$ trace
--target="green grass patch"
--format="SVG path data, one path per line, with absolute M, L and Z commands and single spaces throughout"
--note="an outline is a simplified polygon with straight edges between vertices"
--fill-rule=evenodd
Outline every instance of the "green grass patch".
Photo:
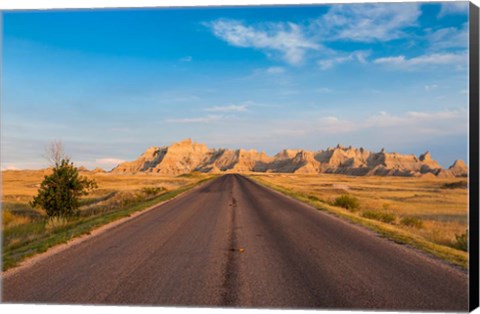
M 345 194 L 336 198 L 334 202 L 333 203 L 334 206 L 337 206 L 342 207 L 350 211 L 355 211 L 360 207 L 360 203 L 359 201 L 356 197 L 346 194 Z
M 397 216 L 393 213 L 384 211 L 368 210 L 363 212 L 362 212 L 361 216 L 366 218 L 375 220 L 390 224 L 392 224 L 396 222 L 396 220 Z
M 159 187 L 153 186 L 155 187 L 145 187 L 140 190 L 147 195 L 152 196 L 152 195 L 156 195 L 162 192 L 166 191 L 167 190 L 163 187 Z
M 3 211 L 7 211 L 14 215 L 19 216 L 23 216 L 33 218 L 42 216 L 38 210 L 32 208 L 29 204 L 17 202 L 2 202 L 2 209 Z
M 370 219 L 363 217 L 357 213 L 338 206 L 332 206 L 323 202 L 315 201 L 308 198 L 306 194 L 300 193 L 262 180 L 260 176 L 250 175 L 249 177 L 260 184 L 315 207 L 316 209 L 328 212 L 336 216 L 367 228 L 386 238 L 387 238 L 397 243 L 409 245 L 465 269 L 468 269 L 468 253 L 461 250 L 433 243 L 418 235 L 412 233 L 399 227 L 379 221 Z
M 80 206 L 86 206 L 98 203 L 106 200 L 116 195 L 117 192 L 113 191 L 111 192 L 110 192 L 105 195 L 100 196 L 96 197 L 89 197 L 80 199 Z
M 44 218 L 35 220 L 29 223 L 3 229 L 3 271 L 13 267 L 26 258 L 45 251 L 54 246 L 68 241 L 83 234 L 87 234 L 99 227 L 119 219 L 129 216 L 135 212 L 143 210 L 161 202 L 171 199 L 182 193 L 187 191 L 198 185 L 217 177 L 211 176 L 191 184 L 174 190 L 165 192 L 157 196 L 147 200 L 138 200 L 134 203 L 129 203 L 124 206 L 120 206 L 117 210 L 88 216 L 78 216 L 65 221 L 54 221 Z
M 466 230 L 465 233 L 458 235 L 457 233 L 455 236 L 456 240 L 455 241 L 455 245 L 454 245 L 457 249 L 468 252 L 468 230 Z

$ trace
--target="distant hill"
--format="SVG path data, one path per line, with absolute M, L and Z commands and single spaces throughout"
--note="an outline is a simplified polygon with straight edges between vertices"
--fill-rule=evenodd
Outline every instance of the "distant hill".
M 284 173 L 328 173 L 361 176 L 369 175 L 384 176 L 412 176 L 465 177 L 469 174 L 467 167 L 463 161 L 458 160 L 448 169 L 443 169 L 431 156 L 429 152 L 419 156 L 385 152 L 382 148 L 381 152 L 371 152 L 362 148 L 344 147 L 340 145 L 323 150 L 316 151 L 296 150 L 286 149 L 273 156 L 254 150 L 209 149 L 205 144 L 200 144 L 188 139 L 168 146 L 148 148 L 138 159 L 120 164 L 111 171 L 115 173 L 129 173 L 146 172 L 167 175 L 176 175 L 188 173 L 195 171 L 210 173 L 233 172 L 261 172 Z

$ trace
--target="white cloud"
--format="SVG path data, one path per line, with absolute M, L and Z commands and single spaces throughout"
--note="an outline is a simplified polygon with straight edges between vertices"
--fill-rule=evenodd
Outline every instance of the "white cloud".
M 317 63 L 323 71 L 331 68 L 337 65 L 353 61 L 357 61 L 363 64 L 365 64 L 368 62 L 366 58 L 367 58 L 370 53 L 369 51 L 355 51 L 347 55 L 345 55 L 339 56 L 328 59 L 324 59 L 317 61 Z
M 403 56 L 388 57 L 384 57 L 375 59 L 374 62 L 374 63 L 381 64 L 396 64 L 394 65 L 402 64 L 406 62 L 405 56 L 401 55 Z
M 419 3 L 371 3 L 367 4 L 332 5 L 327 12 L 316 19 L 299 23 L 283 22 L 274 22 L 251 25 L 241 21 L 222 19 L 203 24 L 210 28 L 214 35 L 233 46 L 257 49 L 265 53 L 268 57 L 279 58 L 292 65 L 298 65 L 303 63 L 307 57 L 324 55 L 317 63 L 323 70 L 348 62 L 353 62 L 367 63 L 368 51 L 356 51 L 351 53 L 336 51 L 326 47 L 324 43 L 336 41 L 348 41 L 368 43 L 388 41 L 401 38 L 412 38 L 413 29 L 419 27 L 418 20 L 422 12 Z M 448 27 L 435 30 L 427 29 L 424 38 L 429 44 L 426 55 L 409 59 L 402 55 L 377 59 L 376 63 L 407 66 L 434 64 L 466 63 L 461 60 L 466 54 L 446 52 L 441 50 L 452 48 L 466 48 L 468 43 L 468 24 L 464 23 L 461 27 Z M 468 2 L 459 3 L 442 3 L 442 14 L 461 13 L 468 9 Z M 280 67 L 271 67 L 264 71 L 268 74 L 277 74 L 284 73 L 285 69 Z
M 427 92 L 433 91 L 433 90 L 438 88 L 438 85 L 434 84 L 430 84 L 432 85 L 425 85 L 424 87 Z
M 426 120 L 430 121 L 435 120 L 444 120 L 462 117 L 467 112 L 464 110 L 442 110 L 444 111 L 432 112 L 424 112 L 410 111 L 406 113 L 406 116 L 410 118 L 414 118 L 419 119 L 426 121 Z
M 179 60 L 182 62 L 190 62 L 194 59 L 190 56 L 186 56 L 182 58 Z
M 285 72 L 285 69 L 282 67 L 274 66 L 276 67 L 270 67 L 266 69 L 266 73 L 271 74 L 281 74 Z
M 467 114 L 466 110 L 442 110 L 444 111 L 430 112 L 426 112 L 410 111 L 400 115 L 393 115 L 383 112 L 369 117 L 361 127 L 364 128 L 395 128 L 404 131 L 424 132 L 426 129 L 430 133 L 435 133 L 438 135 L 456 133 L 460 130 L 466 130 L 466 120 Z
M 318 123 L 298 125 L 294 124 L 295 128 L 291 126 L 285 128 L 299 130 L 299 135 L 308 134 L 322 134 L 322 136 L 336 136 L 339 134 L 349 134 L 357 136 L 363 132 L 380 136 L 382 139 L 389 138 L 393 142 L 400 140 L 404 140 L 412 137 L 425 139 L 437 136 L 461 134 L 468 132 L 467 119 L 467 111 L 463 109 L 456 110 L 447 110 L 428 112 L 414 111 L 410 111 L 398 114 L 391 114 L 384 111 L 369 116 L 365 118 L 344 119 L 336 116 L 327 116 L 319 119 Z
M 270 66 L 272 67 L 254 69 L 251 76 L 248 78 L 252 77 L 261 76 L 263 75 L 264 77 L 269 76 L 276 78 L 279 78 L 281 74 L 287 73 L 285 67 L 277 66 Z
M 430 49 L 435 50 L 450 48 L 466 48 L 468 45 L 468 36 L 469 32 L 468 27 L 468 23 L 464 23 L 461 28 L 452 27 L 444 28 L 431 32 L 427 35 L 427 39 L 430 44 Z
M 294 23 L 266 23 L 255 27 L 244 25 L 242 22 L 233 20 L 218 20 L 205 25 L 210 27 L 215 35 L 233 46 L 253 48 L 260 50 L 270 56 L 272 52 L 279 54 L 282 59 L 288 63 L 293 65 L 297 65 L 303 62 L 306 52 L 310 50 L 317 50 L 321 49 L 321 45 L 305 37 L 301 27 Z
M 438 140 L 445 136 L 465 135 L 468 133 L 467 114 L 467 110 L 444 110 L 435 112 L 427 112 L 411 111 L 400 114 L 392 114 L 386 113 L 371 116 L 360 126 L 361 130 L 365 130 L 368 134 L 378 134 L 378 140 L 383 141 L 388 138 L 390 144 L 400 145 L 402 143 L 408 143 L 417 142 L 426 145 L 433 140 Z
M 316 20 L 312 25 L 312 33 L 316 33 L 320 36 L 329 41 L 336 40 L 348 40 L 362 42 L 387 41 L 407 36 L 405 28 L 417 25 L 417 20 L 421 13 L 419 5 L 415 3 L 402 3 L 396 4 L 390 3 L 388 4 L 361 4 L 333 5 L 327 13 Z
M 221 115 L 209 115 L 205 117 L 188 118 L 168 119 L 165 121 L 172 123 L 208 123 L 218 121 L 222 119 L 224 117 Z
M 102 158 L 100 159 L 96 159 L 96 163 L 102 165 L 117 165 L 126 161 L 122 159 L 112 158 Z
M 232 105 L 220 106 L 216 106 L 204 109 L 206 110 L 204 111 L 217 112 L 243 112 L 247 110 L 247 105 L 245 104 L 241 104 L 243 105 Z
M 19 170 L 20 169 L 15 166 L 2 166 L 1 169 L 1 171 L 15 170 Z
M 352 59 L 348 57 L 334 57 L 336 58 L 325 59 L 317 61 L 317 63 L 322 70 L 326 70 L 331 68 L 335 66 L 336 65 L 344 63 Z
M 465 66 L 468 60 L 468 56 L 467 52 L 460 52 L 458 53 L 435 53 L 423 55 L 416 57 L 411 58 L 407 58 L 403 55 L 391 57 L 386 57 L 375 59 L 373 62 L 376 64 L 391 66 L 400 69 L 410 70 L 415 69 L 419 67 L 437 65 L 435 66 L 444 65 L 454 65 L 458 68 L 459 67 Z
M 343 134 L 347 133 L 354 132 L 358 129 L 358 124 L 354 123 L 351 121 L 340 119 L 335 116 L 326 116 L 328 117 L 321 118 L 319 126 L 315 126 L 315 131 L 324 134 Z
M 321 52 L 327 55 L 317 62 L 321 69 L 328 69 L 340 64 L 353 61 L 367 64 L 368 51 L 357 51 L 350 53 L 335 51 L 325 47 L 322 43 L 326 42 L 347 40 L 357 42 L 366 42 L 387 41 L 409 36 L 408 28 L 418 26 L 418 19 L 421 13 L 420 5 L 416 3 L 392 3 L 390 4 L 359 4 L 337 5 L 331 6 L 327 13 L 312 21 L 306 21 L 302 24 L 285 22 L 265 23 L 254 25 L 248 25 L 242 21 L 221 19 L 205 24 L 211 29 L 214 35 L 233 46 L 258 49 L 270 57 L 279 57 L 291 65 L 298 65 L 303 63 L 309 52 Z M 463 41 L 463 33 L 457 34 L 452 30 L 439 30 L 429 35 L 430 40 L 436 42 L 438 47 L 449 45 L 457 46 Z M 284 73 L 284 68 L 271 67 L 266 73 L 273 74 Z
M 441 3 L 441 8 L 440 12 L 438 16 L 440 18 L 450 14 L 467 14 L 468 12 L 469 3 L 466 1 L 453 1 L 449 2 L 445 2 Z
M 329 122 L 338 122 L 339 119 L 337 117 L 333 116 L 329 116 L 323 119 L 326 121 Z

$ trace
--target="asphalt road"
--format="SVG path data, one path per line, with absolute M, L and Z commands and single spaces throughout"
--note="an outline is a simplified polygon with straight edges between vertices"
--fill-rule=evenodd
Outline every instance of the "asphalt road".
M 3 302 L 14 303 L 122 304 L 139 305 L 230 306 L 250 307 L 390 309 L 415 310 L 467 311 L 467 273 L 411 249 L 379 237 L 373 233 L 274 192 L 238 175 L 225 175 L 148 212 L 78 245 L 45 259 L 30 267 L 3 278 Z

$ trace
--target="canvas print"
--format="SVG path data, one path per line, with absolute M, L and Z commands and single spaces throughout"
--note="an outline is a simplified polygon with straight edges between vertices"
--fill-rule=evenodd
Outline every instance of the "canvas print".
M 469 146 L 469 2 L 370 3 L 264 6 L 2 11 L 2 131 L 1 135 L 2 225 L 2 303 L 317 309 L 352 309 L 460 312 L 469 310 Z

